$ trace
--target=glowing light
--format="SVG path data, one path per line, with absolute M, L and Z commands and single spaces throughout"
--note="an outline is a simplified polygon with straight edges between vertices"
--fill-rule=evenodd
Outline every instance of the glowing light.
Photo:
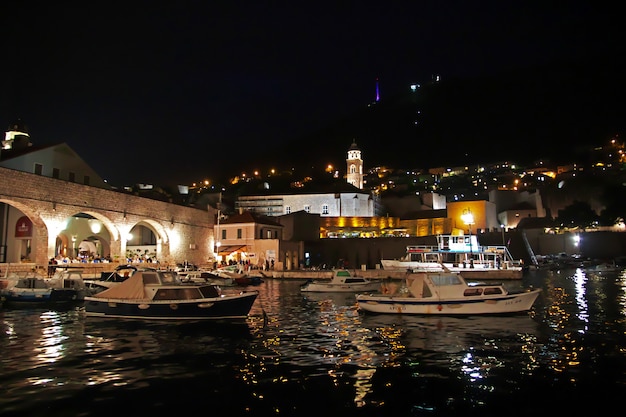
M 90 229 L 93 232 L 91 233 L 98 234 L 102 229 L 102 223 L 97 219 L 89 219 L 88 222 Z

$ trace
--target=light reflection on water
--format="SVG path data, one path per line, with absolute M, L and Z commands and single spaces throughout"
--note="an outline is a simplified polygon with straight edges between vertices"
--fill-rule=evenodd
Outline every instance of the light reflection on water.
M 0 379 L 3 392 L 0 401 L 2 415 L 109 415 L 109 408 L 123 403 L 127 412 L 195 412 L 198 401 L 211 404 L 211 410 L 236 415 L 300 415 L 316 413 L 362 415 L 526 415 L 530 412 L 581 410 L 586 404 L 618 401 L 608 395 L 625 389 L 626 375 L 625 311 L 626 279 L 623 273 L 594 274 L 575 269 L 558 271 L 529 271 L 522 284 L 544 289 L 531 314 L 499 317 L 431 317 L 365 314 L 358 312 L 353 294 L 300 294 L 300 280 L 268 280 L 257 288 L 261 292 L 248 321 L 237 324 L 205 323 L 160 324 L 86 318 L 81 310 L 55 311 L 21 309 L 0 311 Z

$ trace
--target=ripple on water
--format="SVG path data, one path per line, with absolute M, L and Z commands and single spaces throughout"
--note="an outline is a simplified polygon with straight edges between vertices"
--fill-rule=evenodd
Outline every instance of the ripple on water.
M 466 416 L 517 415 L 540 415 L 544 411 L 579 410 L 560 399 L 571 398 L 612 403 L 607 395 L 626 385 L 624 327 L 626 303 L 625 279 L 618 275 L 598 277 L 572 271 L 531 275 L 527 279 L 544 290 L 531 314 L 497 317 L 432 317 L 360 314 L 352 294 L 300 294 L 298 281 L 270 280 L 255 288 L 261 292 L 249 319 L 239 324 L 201 323 L 168 324 L 86 318 L 82 311 L 0 310 L 0 373 L 3 391 L 0 402 L 3 415 L 36 415 L 45 408 L 47 417 L 71 415 L 81 416 L 110 415 L 110 408 L 123 404 L 127 413 L 194 413 L 197 398 L 216 407 L 213 411 L 231 415 L 301 415 L 313 412 L 333 415 L 340 409 L 351 415 L 393 415 Z M 547 409 L 537 408 L 531 398 L 549 404 Z

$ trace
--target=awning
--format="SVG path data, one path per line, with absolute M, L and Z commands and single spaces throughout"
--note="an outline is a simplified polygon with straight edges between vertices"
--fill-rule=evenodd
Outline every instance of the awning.
M 234 245 L 230 246 L 224 246 L 219 248 L 219 250 L 218 254 L 221 255 L 228 255 L 234 252 L 241 250 L 245 250 L 247 248 L 246 245 Z

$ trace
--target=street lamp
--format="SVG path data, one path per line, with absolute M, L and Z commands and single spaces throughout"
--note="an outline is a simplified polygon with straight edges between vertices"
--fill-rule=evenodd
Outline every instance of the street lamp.
M 464 210 L 462 215 L 461 216 L 461 217 L 463 221 L 468 227 L 469 231 L 470 253 L 470 268 L 473 268 L 473 264 L 472 243 L 472 232 L 471 227 L 473 223 L 474 225 L 474 217 L 470 209 L 469 208 Z

